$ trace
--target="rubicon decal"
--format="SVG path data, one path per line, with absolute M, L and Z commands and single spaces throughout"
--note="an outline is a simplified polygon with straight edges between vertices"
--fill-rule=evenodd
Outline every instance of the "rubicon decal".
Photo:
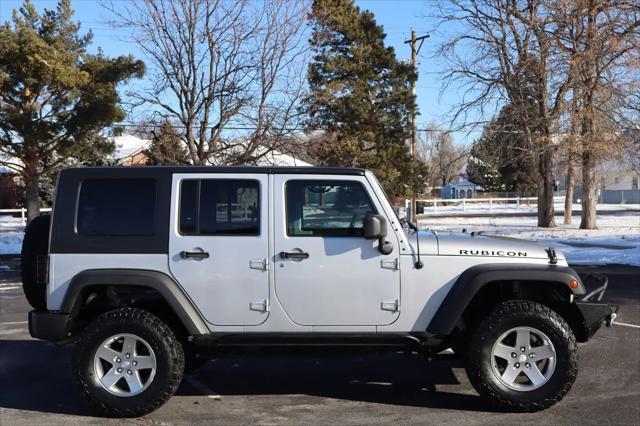
M 490 250 L 459 250 L 459 255 L 480 256 L 488 256 L 511 257 L 527 257 L 527 252 L 519 251 Z

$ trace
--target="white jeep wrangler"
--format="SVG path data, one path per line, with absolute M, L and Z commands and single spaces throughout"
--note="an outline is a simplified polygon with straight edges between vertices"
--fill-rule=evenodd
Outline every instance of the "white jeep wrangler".
M 172 396 L 187 370 L 228 349 L 246 348 L 258 353 L 271 347 L 294 347 L 408 350 L 432 356 L 450 347 L 465 360 L 470 382 L 487 401 L 509 410 L 530 411 L 550 407 L 568 392 L 577 375 L 577 342 L 586 342 L 603 323 L 611 324 L 617 308 L 600 302 L 606 286 L 606 277 L 581 278 L 553 248 L 519 240 L 464 233 L 448 234 L 422 231 L 398 218 L 373 173 L 362 169 L 324 168 L 192 167 L 71 168 L 59 174 L 53 215 L 36 218 L 27 228 L 22 251 L 23 290 L 34 309 L 28 317 L 32 337 L 76 345 L 73 367 L 81 391 L 95 408 L 108 416 L 139 416 L 158 408 Z

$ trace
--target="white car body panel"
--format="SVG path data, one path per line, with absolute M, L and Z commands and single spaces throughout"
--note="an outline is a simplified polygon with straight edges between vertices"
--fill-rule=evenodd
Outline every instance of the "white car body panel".
M 387 236 L 396 248 L 390 256 L 384 256 L 377 249 L 378 242 L 358 237 L 287 236 L 285 212 L 285 185 L 289 180 L 354 181 L 361 183 L 370 195 L 371 187 L 364 176 L 325 176 L 297 174 L 293 175 L 275 175 L 274 180 L 275 284 L 276 295 L 289 318 L 296 324 L 310 326 L 373 326 L 390 324 L 398 318 L 398 311 L 381 309 L 382 301 L 400 300 L 400 272 L 396 269 L 384 269 L 381 263 L 384 259 L 392 261 L 398 257 L 398 242 L 393 232 Z M 280 251 L 301 251 L 310 254 L 308 259 L 296 260 L 279 258 Z M 376 209 L 384 214 L 384 210 L 376 197 L 371 197 Z
M 462 272 L 473 266 L 490 263 L 549 264 L 547 247 L 528 241 L 463 233 L 456 234 L 425 231 L 416 232 L 402 226 L 373 175 L 320 175 L 310 174 L 223 174 L 187 173 L 173 174 L 169 237 L 169 254 L 50 254 L 47 308 L 54 311 L 59 309 L 70 282 L 76 274 L 89 269 L 125 268 L 158 271 L 173 277 L 201 315 L 212 332 L 229 333 L 257 332 L 262 333 L 399 333 L 425 331 L 440 305 Z M 361 182 L 378 211 L 388 221 L 388 239 L 395 249 L 389 256 L 378 252 L 378 242 L 360 237 L 296 237 L 287 235 L 285 196 L 285 185 L 288 180 L 332 180 Z M 223 236 L 181 235 L 179 231 L 179 188 L 182 179 L 252 179 L 260 183 L 260 236 Z M 181 259 L 180 252 L 200 248 L 210 253 L 208 260 Z M 311 257 L 301 260 L 281 259 L 279 253 L 296 249 L 309 253 Z M 267 260 L 267 270 L 251 269 L 250 261 Z M 398 299 L 398 310 L 382 309 L 382 303 Z M 251 309 L 251 303 L 265 301 L 268 307 L 263 311 Z M 423 268 L 416 269 L 418 235 Z M 558 265 L 566 267 L 566 258 L 557 251 Z M 397 269 L 387 266 L 397 260 Z
M 268 216 L 270 195 L 267 175 L 216 174 L 174 174 L 172 182 L 171 215 L 169 245 L 169 268 L 173 276 L 191 298 L 208 323 L 216 325 L 232 326 L 234 330 L 242 330 L 244 325 L 255 325 L 263 323 L 269 315 L 269 275 L 268 271 L 270 262 L 268 238 L 270 226 Z M 239 179 L 259 181 L 260 235 L 256 236 L 196 235 L 181 235 L 178 228 L 180 183 L 183 179 L 194 180 L 216 180 Z M 200 248 L 211 256 L 206 259 L 185 259 L 180 256 L 181 251 L 193 251 Z M 260 262 L 266 262 L 266 269 L 255 269 Z M 267 304 L 264 310 L 259 309 L 260 302 Z
M 163 254 L 102 254 L 98 255 L 77 253 L 57 253 L 49 255 L 49 279 L 47 301 L 47 308 L 52 311 L 59 310 L 72 278 L 82 271 L 93 269 L 136 269 L 157 271 L 169 275 L 167 260 L 167 255 Z

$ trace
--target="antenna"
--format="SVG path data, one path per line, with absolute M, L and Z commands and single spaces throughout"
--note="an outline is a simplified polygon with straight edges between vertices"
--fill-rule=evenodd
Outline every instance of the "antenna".
M 416 269 L 422 269 L 424 265 L 422 261 L 421 262 L 420 252 L 419 233 L 418 227 L 416 225 L 416 231 L 415 229 L 416 235 L 417 257 L 417 260 L 414 265 Z

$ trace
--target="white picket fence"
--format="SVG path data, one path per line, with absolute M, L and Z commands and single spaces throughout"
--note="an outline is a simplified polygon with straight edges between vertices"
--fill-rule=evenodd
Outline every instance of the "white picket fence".
M 0 209 L 0 214 L 13 214 L 20 213 L 21 219 L 23 223 L 26 223 L 26 208 L 20 208 L 18 209 Z M 53 208 L 47 208 L 43 207 L 39 209 L 41 213 L 44 213 L 51 212 Z
M 468 205 L 481 207 L 477 205 L 488 204 L 488 210 L 492 211 L 495 205 L 515 205 L 515 209 L 519 209 L 521 205 L 532 206 L 537 206 L 537 197 L 513 197 L 511 198 L 473 198 L 451 199 L 418 199 L 417 202 L 425 204 L 425 209 L 430 208 L 434 211 L 438 211 L 439 208 L 450 206 L 461 206 L 463 211 L 465 211 Z M 563 203 L 565 196 L 554 196 L 554 203 Z

